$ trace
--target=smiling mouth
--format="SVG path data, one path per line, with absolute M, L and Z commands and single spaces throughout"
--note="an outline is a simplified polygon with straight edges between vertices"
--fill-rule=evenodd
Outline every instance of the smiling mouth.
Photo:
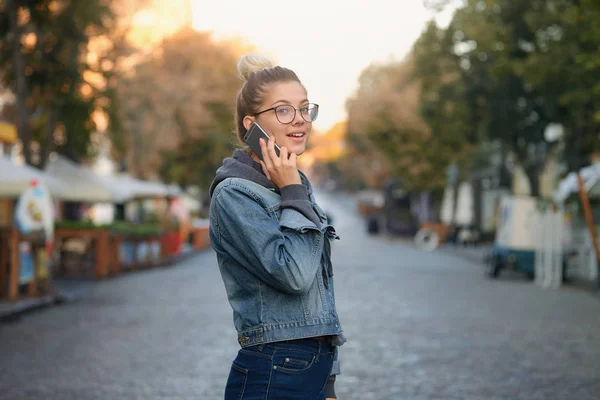
M 287 135 L 288 137 L 297 138 L 303 138 L 305 135 L 305 133 L 292 133 Z

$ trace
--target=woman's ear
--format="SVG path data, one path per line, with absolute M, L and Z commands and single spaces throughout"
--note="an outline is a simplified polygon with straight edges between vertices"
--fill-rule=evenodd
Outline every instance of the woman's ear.
M 251 116 L 245 116 L 243 120 L 243 124 L 246 130 L 248 130 L 251 124 L 255 121 L 255 117 Z

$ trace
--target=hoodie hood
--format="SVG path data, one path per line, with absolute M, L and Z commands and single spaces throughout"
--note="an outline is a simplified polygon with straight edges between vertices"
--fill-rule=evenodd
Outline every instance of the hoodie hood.
M 266 188 L 278 191 L 276 187 L 263 173 L 261 164 L 252 159 L 251 156 L 242 150 L 235 150 L 231 156 L 224 159 L 221 167 L 217 169 L 215 178 L 211 184 L 209 192 L 211 197 L 217 185 L 227 178 L 239 178 L 248 180 L 258 184 Z M 299 171 L 301 179 L 303 185 L 307 187 L 309 195 L 312 193 L 312 188 L 308 180 L 304 174 Z

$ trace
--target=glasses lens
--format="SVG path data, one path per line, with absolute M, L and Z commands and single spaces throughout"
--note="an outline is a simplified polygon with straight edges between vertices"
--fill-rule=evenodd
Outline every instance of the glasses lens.
M 316 120 L 318 115 L 318 108 L 319 108 L 317 104 L 309 104 L 306 106 L 301 108 L 302 116 L 307 122 L 312 122 Z
M 279 106 L 275 108 L 275 110 L 276 116 L 280 123 L 287 124 L 292 122 L 294 118 L 295 111 L 293 107 L 286 105 L 282 105 L 284 106 Z

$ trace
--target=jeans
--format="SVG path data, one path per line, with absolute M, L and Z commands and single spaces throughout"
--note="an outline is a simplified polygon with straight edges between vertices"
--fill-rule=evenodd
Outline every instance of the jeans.
M 225 400 L 279 400 L 283 399 L 320 400 L 325 400 L 325 386 L 332 367 L 334 353 L 334 349 L 330 344 L 310 339 L 302 339 L 251 346 L 241 349 L 233 362 L 225 391 Z

